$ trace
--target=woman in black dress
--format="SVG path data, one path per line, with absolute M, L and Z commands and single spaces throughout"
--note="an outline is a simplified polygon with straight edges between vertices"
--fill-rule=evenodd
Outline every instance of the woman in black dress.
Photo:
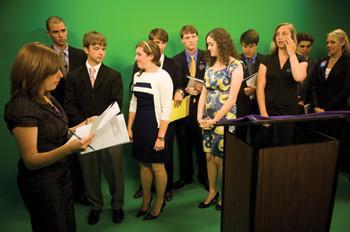
M 140 176 L 143 193 L 143 200 L 142 205 L 136 216 L 139 217 L 145 215 L 148 211 L 148 207 L 151 201 L 151 187 L 154 175 L 156 191 L 156 199 L 152 209 L 143 219 L 148 220 L 157 218 L 165 204 L 164 199 L 164 194 L 167 181 L 167 174 L 164 165 L 166 158 L 166 153 L 164 149 L 166 145 L 164 140 L 168 125 L 168 120 L 171 110 L 173 87 L 172 81 L 168 73 L 159 67 L 160 51 L 158 45 L 154 42 L 149 40 L 138 43 L 136 47 L 136 55 L 135 60 L 140 70 L 134 76 L 132 91 L 132 98 L 130 102 L 128 126 L 129 137 L 133 140 L 133 157 L 140 162 Z
M 283 23 L 276 27 L 271 45 L 271 54 L 265 57 L 260 64 L 258 72 L 257 89 L 257 96 L 258 104 L 261 116 L 293 115 L 298 114 L 298 106 L 297 83 L 303 81 L 306 77 L 307 62 L 304 58 L 296 54 L 296 32 L 293 25 L 288 23 Z M 271 141 L 266 141 L 267 145 L 285 145 L 293 142 L 294 130 L 294 124 L 284 124 L 282 125 L 274 125 L 266 131 L 269 134 L 264 137 Z
M 50 91 L 54 90 L 63 75 L 60 69 L 60 57 L 51 49 L 39 43 L 35 42 L 26 45 L 19 50 L 11 71 L 11 100 L 6 104 L 4 118 L 10 131 L 14 136 L 20 151 L 21 157 L 18 163 L 19 172 L 17 180 L 20 193 L 25 205 L 29 212 L 33 231 L 76 231 L 74 212 L 72 189 L 70 176 L 68 155 L 75 151 L 85 150 L 92 140 L 92 136 L 80 140 L 74 139 L 67 142 L 68 136 L 67 117 L 63 109 L 56 99 L 50 96 Z M 74 131 L 76 127 L 70 129 Z

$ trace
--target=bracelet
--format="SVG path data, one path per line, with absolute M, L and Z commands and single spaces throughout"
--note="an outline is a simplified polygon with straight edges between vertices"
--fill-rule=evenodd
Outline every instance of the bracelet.
M 85 120 L 85 125 L 89 124 L 88 123 L 88 119 Z
M 157 136 L 157 137 L 160 141 L 164 141 L 164 136 Z

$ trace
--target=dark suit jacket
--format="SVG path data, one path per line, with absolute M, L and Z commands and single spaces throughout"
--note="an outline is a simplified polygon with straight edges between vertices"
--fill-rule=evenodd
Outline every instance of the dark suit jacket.
M 85 63 L 87 59 L 86 55 L 83 50 L 68 46 L 69 60 L 69 72 L 77 68 Z M 56 97 L 56 98 L 63 107 L 64 103 L 65 83 L 65 78 L 62 78 L 56 88 L 56 89 L 51 92 L 52 95 Z
M 183 51 L 172 58 L 178 65 L 180 69 L 180 75 L 178 76 L 180 79 L 176 81 L 180 84 L 178 88 L 184 89 L 187 85 L 189 80 L 186 76 L 189 76 L 189 71 L 188 64 L 186 59 L 186 55 L 185 51 Z M 202 80 L 204 79 L 206 62 L 205 64 L 205 52 L 199 49 L 198 50 L 196 66 L 196 73 L 195 78 L 201 79 Z
M 180 87 L 179 79 L 180 81 L 180 75 L 179 68 L 177 64 L 173 59 L 169 58 L 166 56 L 164 56 L 164 60 L 162 69 L 168 72 L 173 82 L 173 94 L 175 94 L 175 90 Z M 139 69 L 135 62 L 133 69 L 133 73 L 131 77 L 130 86 L 131 87 L 133 83 L 134 78 L 134 74 L 139 71 Z
M 87 118 L 96 115 L 100 115 L 112 102 L 117 101 L 121 109 L 122 106 L 122 98 L 123 94 L 122 85 L 122 78 L 120 73 L 102 64 L 98 72 L 94 87 L 93 89 L 91 86 L 90 79 L 86 65 L 85 64 L 68 73 L 66 82 L 65 101 L 65 107 L 68 117 L 70 126 L 73 126 L 83 121 Z
M 258 109 L 256 97 L 251 100 L 249 96 L 247 96 L 244 92 L 244 88 L 248 87 L 247 86 L 246 81 L 243 81 L 241 85 L 240 90 L 237 97 L 237 104 L 236 102 L 237 108 L 237 117 L 240 117 L 248 115 L 254 113 L 258 113 Z M 245 60 L 243 54 L 239 57 L 243 67 L 244 76 L 242 77 L 245 78 L 249 77 L 249 72 L 246 60 Z M 257 53 L 257 55 L 253 72 L 254 73 L 258 72 L 259 67 L 261 60 L 263 56 L 259 53 Z
M 349 110 L 350 108 L 347 102 L 350 94 L 350 56 L 345 55 L 343 54 L 336 63 L 331 70 L 327 79 L 325 79 L 325 71 L 329 61 L 329 57 L 319 60 L 316 65 L 312 76 L 311 93 L 311 99 L 312 107 L 319 107 L 329 111 L 330 110 Z
M 180 72 L 179 73 L 177 82 L 178 84 L 176 89 L 180 89 L 184 90 L 187 86 L 189 79 L 186 77 L 190 75 L 189 73 L 189 69 L 188 64 L 186 59 L 186 55 L 185 51 L 182 51 L 182 52 L 178 54 L 172 58 L 177 64 L 179 68 Z M 205 60 L 205 52 L 199 49 L 198 48 L 196 67 L 196 71 L 195 78 L 199 79 L 204 80 L 205 70 L 206 65 Z M 198 100 L 200 96 L 200 94 L 196 95 L 198 96 L 191 96 L 190 107 L 190 115 L 196 120 Z

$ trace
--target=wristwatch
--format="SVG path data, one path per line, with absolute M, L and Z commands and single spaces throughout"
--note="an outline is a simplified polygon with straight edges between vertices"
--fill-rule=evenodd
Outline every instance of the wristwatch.
M 185 94 L 183 90 L 181 89 L 175 90 L 178 92 L 182 95 L 183 98 Z
M 160 141 L 164 141 L 164 136 L 157 136 L 157 137 Z

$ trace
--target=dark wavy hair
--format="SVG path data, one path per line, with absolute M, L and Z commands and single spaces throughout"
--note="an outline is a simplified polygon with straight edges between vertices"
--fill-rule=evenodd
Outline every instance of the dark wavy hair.
M 19 95 L 25 95 L 37 101 L 37 102 L 44 103 L 44 96 L 40 96 L 40 90 L 45 79 L 54 74 L 59 70 L 61 64 L 61 60 L 58 54 L 52 49 L 38 42 L 33 42 L 25 45 L 19 50 L 16 57 L 11 70 L 11 98 L 14 98 Z M 50 97 L 50 93 L 47 92 L 43 95 Z
M 230 34 L 223 28 L 216 28 L 212 30 L 207 34 L 206 39 L 210 37 L 217 43 L 218 49 L 218 57 L 212 57 L 208 49 L 208 45 L 207 44 L 206 53 L 206 61 L 209 66 L 213 66 L 217 59 L 221 62 L 227 66 L 230 62 L 230 57 L 238 58 L 237 50 L 236 49 L 233 41 L 231 38 Z

